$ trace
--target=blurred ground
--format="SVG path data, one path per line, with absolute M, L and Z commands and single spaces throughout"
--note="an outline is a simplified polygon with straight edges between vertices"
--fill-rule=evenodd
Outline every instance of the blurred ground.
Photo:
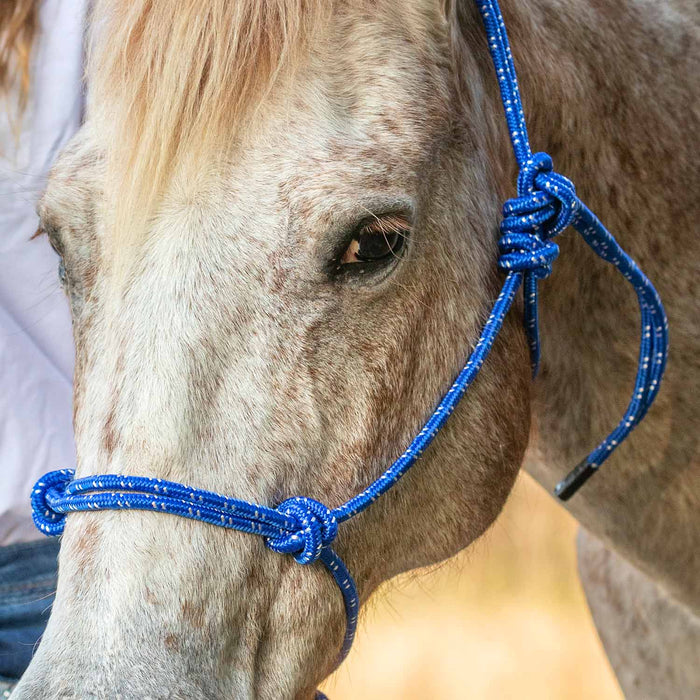
M 498 522 L 472 548 L 437 568 L 399 578 L 379 590 L 363 615 L 353 650 L 341 669 L 321 688 L 334 700 L 621 700 L 622 696 L 595 631 L 576 572 L 575 542 L 576 522 L 528 476 L 523 474 Z

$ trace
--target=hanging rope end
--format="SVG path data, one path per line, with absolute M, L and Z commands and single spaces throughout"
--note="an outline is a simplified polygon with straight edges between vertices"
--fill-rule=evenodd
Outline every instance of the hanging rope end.
M 570 499 L 578 490 L 596 471 L 598 467 L 590 464 L 586 458 L 580 463 L 563 479 L 555 486 L 554 493 L 559 500 L 566 501 Z

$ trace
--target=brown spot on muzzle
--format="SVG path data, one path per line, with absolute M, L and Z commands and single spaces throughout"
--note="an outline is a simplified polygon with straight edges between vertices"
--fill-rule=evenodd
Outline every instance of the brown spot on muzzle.
M 112 455 L 115 449 L 117 440 L 115 423 L 116 417 L 114 407 L 112 407 L 108 415 L 103 431 L 103 446 L 108 456 Z
M 72 557 L 83 572 L 87 573 L 94 564 L 96 554 L 100 550 L 101 530 L 99 523 L 94 518 L 90 517 L 90 519 L 86 522 L 77 538 L 72 540 L 71 553 Z
M 191 624 L 195 628 L 200 629 L 204 627 L 205 621 L 205 612 L 203 606 L 189 601 L 184 601 L 181 608 L 183 619 Z
M 117 409 L 119 401 L 119 380 L 124 374 L 124 351 L 123 346 L 117 358 L 115 369 L 116 380 L 112 390 L 112 396 L 109 409 L 103 430 L 102 439 L 103 445 L 108 457 L 111 457 L 115 451 L 118 440 L 118 430 L 116 424 Z
M 176 652 L 180 651 L 180 643 L 176 635 L 172 633 L 168 633 L 170 634 L 165 635 L 163 644 L 167 650 L 171 651 Z
M 93 553 L 97 546 L 97 541 L 99 533 L 99 527 L 96 521 L 92 520 L 87 523 L 74 546 L 76 553 L 86 555 Z

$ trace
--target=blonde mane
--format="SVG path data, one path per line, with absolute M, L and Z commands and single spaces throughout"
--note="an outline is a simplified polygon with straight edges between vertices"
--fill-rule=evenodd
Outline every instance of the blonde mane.
M 108 190 L 119 194 L 113 205 L 115 232 L 120 239 L 141 229 L 175 170 L 185 157 L 203 164 L 218 156 L 249 121 L 254 109 L 284 71 L 294 67 L 309 36 L 330 3 L 323 0 L 96 0 L 93 11 L 88 72 L 90 113 L 101 129 L 109 130 L 107 161 Z
M 38 0 L 1 0 L 0 5 L 0 97 L 5 98 L 16 85 L 18 89 L 18 105 L 7 105 L 11 109 L 17 106 L 19 115 L 24 111 L 29 93 L 30 79 L 30 62 L 33 42 L 39 25 Z

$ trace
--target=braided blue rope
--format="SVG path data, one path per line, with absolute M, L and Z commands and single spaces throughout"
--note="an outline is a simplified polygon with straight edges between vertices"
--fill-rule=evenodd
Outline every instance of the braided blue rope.
M 520 170 L 516 198 L 505 202 L 501 231 L 499 267 L 523 276 L 525 288 L 525 325 L 530 347 L 533 375 L 537 373 L 540 355 L 537 316 L 538 297 L 537 282 L 550 274 L 552 261 L 558 256 L 558 247 L 552 239 L 570 225 L 578 232 L 597 255 L 617 268 L 633 286 L 637 294 L 641 313 L 641 337 L 638 367 L 633 394 L 621 422 L 599 445 L 556 486 L 555 493 L 562 500 L 568 500 L 599 467 L 642 419 L 655 399 L 666 364 L 668 349 L 668 321 L 661 301 L 653 285 L 597 218 L 576 195 L 575 187 L 568 179 L 553 171 L 551 158 L 546 154 L 531 151 L 515 69 L 504 22 L 497 0 L 476 0 L 486 30 L 489 49 L 493 60 L 513 150 Z
M 127 509 L 163 512 L 261 536 L 272 551 L 292 555 L 299 564 L 310 565 L 320 560 L 330 572 L 344 596 L 347 624 L 340 660 L 348 653 L 354 637 L 359 607 L 357 588 L 345 565 L 332 548 L 339 524 L 365 510 L 371 503 L 391 488 L 415 463 L 436 436 L 480 370 L 488 354 L 520 287 L 524 287 L 525 327 L 530 347 L 533 374 L 537 373 L 540 354 L 537 313 L 539 280 L 546 279 L 560 250 L 553 239 L 571 225 L 599 257 L 616 267 L 636 290 L 641 312 L 641 338 L 638 368 L 633 395 L 619 425 L 554 490 L 565 501 L 594 473 L 646 414 L 657 393 L 667 360 L 668 326 L 662 303 L 652 284 L 590 210 L 578 198 L 573 183 L 554 171 L 550 156 L 531 151 L 514 65 L 502 15 L 496 0 L 477 0 L 495 67 L 512 145 L 520 169 L 516 197 L 504 203 L 498 266 L 507 272 L 504 284 L 470 358 L 422 429 L 404 452 L 375 482 L 344 504 L 332 510 L 311 498 L 297 497 L 286 500 L 274 509 L 160 479 L 114 475 L 92 476 L 75 480 L 72 469 L 50 472 L 36 483 L 31 497 L 35 525 L 48 536 L 62 533 L 67 512 L 77 511 Z M 319 692 L 316 699 L 324 700 L 326 696 Z
M 32 515 L 36 527 L 47 536 L 58 536 L 64 531 L 66 514 L 77 511 L 120 510 L 140 510 L 166 513 L 263 537 L 266 545 L 273 551 L 292 555 L 299 564 L 308 565 L 320 560 L 332 575 L 343 596 L 347 620 L 345 637 L 341 653 L 341 661 L 351 647 L 356 628 L 359 610 L 359 599 L 354 581 L 344 563 L 330 547 L 337 534 L 337 519 L 333 511 L 312 498 L 298 497 L 287 499 L 275 509 L 162 479 L 111 474 L 75 479 L 75 470 L 63 469 L 50 472 L 37 482 L 31 494 Z

